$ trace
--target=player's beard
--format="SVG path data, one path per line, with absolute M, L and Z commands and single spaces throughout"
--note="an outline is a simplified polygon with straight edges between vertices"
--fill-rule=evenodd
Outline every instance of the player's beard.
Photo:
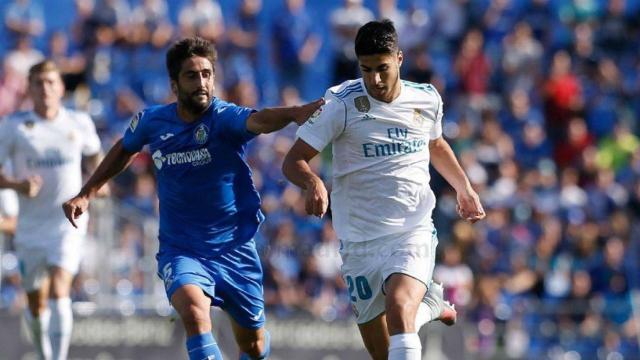
M 192 114 L 197 115 L 201 114 L 206 111 L 209 106 L 211 102 L 212 96 L 212 92 L 206 90 L 200 89 L 190 93 L 185 92 L 178 86 L 178 100 L 185 110 Z M 206 93 L 206 101 L 201 101 L 198 99 L 200 93 Z

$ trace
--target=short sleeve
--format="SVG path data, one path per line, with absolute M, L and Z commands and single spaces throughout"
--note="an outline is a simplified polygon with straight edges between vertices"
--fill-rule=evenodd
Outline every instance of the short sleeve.
M 140 111 L 134 116 L 132 118 L 129 125 L 126 130 L 122 141 L 124 149 L 130 152 L 139 152 L 147 143 L 147 137 L 145 129 L 146 128 L 145 124 L 144 111 Z
M 19 208 L 17 195 L 15 191 L 8 189 L 0 189 L 0 217 L 17 217 Z
M 101 143 L 98 135 L 93 121 L 87 114 L 83 114 L 80 118 L 81 124 L 82 122 L 83 139 L 82 154 L 85 156 L 89 156 L 96 155 L 101 149 Z
M 321 151 L 344 131 L 346 123 L 346 108 L 344 103 L 333 96 L 330 91 L 326 91 L 325 98 L 326 103 L 310 117 L 308 121 L 301 125 L 297 132 L 297 137 L 305 142 L 318 151 Z
M 435 123 L 431 130 L 430 135 L 430 140 L 435 140 L 442 136 L 442 132 L 443 106 L 443 101 L 439 93 L 433 88 L 436 93 L 438 103 L 437 104 Z
M 239 106 L 229 103 L 224 103 L 216 110 L 216 115 L 225 134 L 242 144 L 247 142 L 258 135 L 248 130 L 246 125 L 247 119 L 255 110 L 250 108 Z
M 12 125 L 9 120 L 5 118 L 6 119 L 0 119 L 0 166 L 6 162 L 11 155 L 13 144 L 13 138 L 14 138 L 12 129 L 13 129 Z

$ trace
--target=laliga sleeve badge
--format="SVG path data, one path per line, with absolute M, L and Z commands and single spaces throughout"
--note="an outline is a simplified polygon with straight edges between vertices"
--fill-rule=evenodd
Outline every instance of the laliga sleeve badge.
M 137 127 L 141 116 L 142 116 L 142 112 L 138 112 L 131 120 L 130 125 L 129 123 L 129 128 L 132 133 L 136 130 Z

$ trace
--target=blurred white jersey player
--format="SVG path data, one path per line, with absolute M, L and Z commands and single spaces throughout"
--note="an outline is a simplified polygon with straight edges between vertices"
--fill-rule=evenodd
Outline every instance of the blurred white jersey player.
M 298 139 L 284 160 L 283 171 L 290 180 L 306 190 L 306 209 L 311 214 L 322 216 L 327 208 L 327 191 L 322 182 L 310 169 L 308 162 L 329 144 L 333 144 L 333 187 L 331 195 L 332 218 L 337 235 L 341 242 L 342 270 L 365 346 L 374 359 L 421 359 L 421 346 L 417 332 L 423 323 L 438 319 L 450 325 L 455 321 L 456 311 L 443 300 L 442 286 L 431 281 L 435 260 L 437 238 L 431 217 L 435 204 L 435 196 L 429 185 L 429 163 L 433 165 L 458 192 L 459 215 L 473 222 L 485 217 L 478 197 L 442 135 L 443 104 L 441 98 L 434 86 L 403 81 L 398 77 L 403 54 L 398 50 L 396 32 L 390 20 L 369 22 L 360 29 L 356 38 L 356 51 L 363 77 L 331 88 L 325 94 L 326 105 L 298 130 Z
M 14 189 L 19 195 L 19 217 L 14 241 L 19 259 L 23 285 L 27 293 L 29 308 L 28 316 L 39 356 L 44 359 L 66 359 L 72 326 L 72 313 L 69 295 L 73 275 L 78 271 L 88 217 L 82 218 L 80 229 L 75 229 L 66 219 L 60 210 L 64 201 L 78 192 L 82 184 L 81 162 L 85 156 L 88 169 L 95 167 L 99 160 L 101 145 L 93 123 L 88 114 L 67 109 L 60 105 L 65 90 L 60 74 L 53 62 L 45 61 L 33 66 L 29 73 L 29 91 L 35 110 L 16 114 L 0 121 L 0 164 L 10 163 L 12 168 L 11 177 L 0 169 L 0 187 Z

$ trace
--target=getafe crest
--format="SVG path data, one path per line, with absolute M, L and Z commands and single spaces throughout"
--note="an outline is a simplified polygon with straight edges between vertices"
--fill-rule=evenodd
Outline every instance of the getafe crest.
M 370 102 L 367 96 L 359 96 L 354 99 L 354 104 L 358 111 L 366 113 L 370 110 Z
M 194 138 L 197 144 L 203 144 L 207 141 L 208 137 L 208 134 L 209 130 L 206 125 L 202 124 L 201 124 L 195 129 L 194 134 Z

